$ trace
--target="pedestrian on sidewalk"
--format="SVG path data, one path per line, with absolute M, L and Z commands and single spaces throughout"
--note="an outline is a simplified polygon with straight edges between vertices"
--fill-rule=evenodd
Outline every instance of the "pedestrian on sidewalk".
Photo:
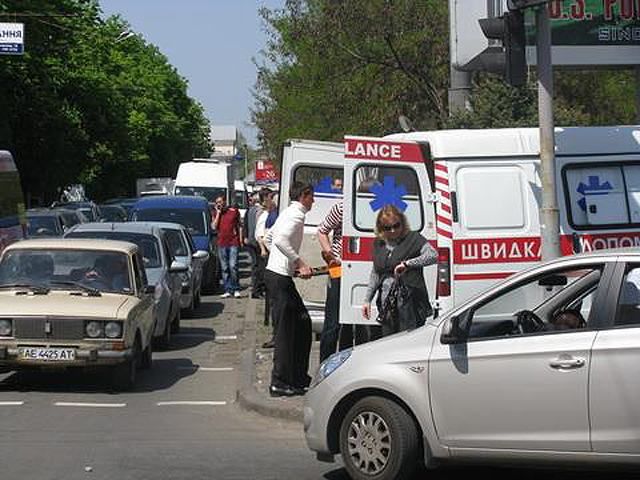
M 371 302 L 377 293 L 377 311 L 381 312 L 396 282 L 400 281 L 406 293 L 399 301 L 393 317 L 382 323 L 382 335 L 384 336 L 424 325 L 426 318 L 433 313 L 423 275 L 423 268 L 437 262 L 437 252 L 419 232 L 411 231 L 406 216 L 394 205 L 386 205 L 380 211 L 377 217 L 375 231 L 377 237 L 373 247 L 373 265 L 362 311 L 364 318 L 369 319 L 371 312 Z
M 363 343 L 367 341 L 367 333 L 365 325 L 340 324 L 339 318 L 340 302 L 342 247 L 343 202 L 340 201 L 333 205 L 324 219 L 320 224 L 317 231 L 322 257 L 329 267 L 329 277 L 327 285 L 324 323 L 320 338 L 320 363 L 337 351 L 336 347 L 341 351 L 354 345 Z
M 257 287 L 256 276 L 256 271 L 258 263 L 259 247 L 255 239 L 255 229 L 258 217 L 263 210 L 258 200 L 259 194 L 254 192 L 250 197 L 250 206 L 245 214 L 243 222 L 243 229 L 245 249 L 250 256 L 251 268 L 251 282 L 252 298 L 259 298 L 262 294 Z
M 265 274 L 265 280 L 275 326 L 277 324 L 270 391 L 271 396 L 284 396 L 303 395 L 312 378 L 308 375 L 310 349 L 312 341 L 311 322 L 308 312 L 293 282 L 294 275 L 304 279 L 310 278 L 312 273 L 311 268 L 299 255 L 303 235 L 305 215 L 312 207 L 314 200 L 313 187 L 309 184 L 295 181 L 289 190 L 291 203 L 279 216 L 270 233 L 271 244 L 266 245 L 271 248 Z
M 225 197 L 221 195 L 216 198 L 215 203 L 215 217 L 213 221 L 213 227 L 217 234 L 217 247 L 218 255 L 222 271 L 224 291 L 221 298 L 227 298 L 231 296 L 238 298 L 241 296 L 239 290 L 240 290 L 238 273 L 238 251 L 243 245 L 243 235 L 239 209 L 227 206 Z
M 265 271 L 268 259 L 269 251 L 265 241 L 268 230 L 266 226 L 266 221 L 270 212 L 274 209 L 273 200 L 273 192 L 268 189 L 263 189 L 260 193 L 260 200 L 261 210 L 256 223 L 254 238 L 258 246 L 258 255 L 255 275 L 257 287 L 257 296 L 252 295 L 253 298 L 262 298 L 266 292 L 266 288 L 264 279 Z

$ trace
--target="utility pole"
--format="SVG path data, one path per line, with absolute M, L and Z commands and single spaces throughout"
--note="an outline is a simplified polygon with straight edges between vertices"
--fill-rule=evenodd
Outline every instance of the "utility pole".
M 557 202 L 555 174 L 555 141 L 553 107 L 553 74 L 551 52 L 551 34 L 549 14 L 547 5 L 543 5 L 537 8 L 536 17 L 537 45 L 536 51 L 537 57 L 538 97 L 542 194 L 542 204 L 540 210 L 540 221 L 542 248 L 542 261 L 561 257 L 560 243 L 559 214 Z

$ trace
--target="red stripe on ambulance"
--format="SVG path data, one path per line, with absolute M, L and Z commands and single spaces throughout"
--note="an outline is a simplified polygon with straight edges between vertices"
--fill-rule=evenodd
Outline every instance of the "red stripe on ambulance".
M 454 264 L 508 263 L 540 261 L 540 257 L 541 241 L 540 237 L 524 237 L 520 238 L 505 238 L 458 240 L 454 240 L 453 244 L 454 252 Z
M 423 163 L 424 159 L 419 145 L 415 143 L 392 142 L 353 137 L 345 137 L 345 158 L 352 159 L 379 160 L 385 160 L 397 162 L 402 162 Z

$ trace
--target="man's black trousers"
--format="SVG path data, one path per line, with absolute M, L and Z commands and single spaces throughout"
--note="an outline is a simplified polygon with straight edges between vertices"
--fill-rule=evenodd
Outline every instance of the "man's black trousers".
M 311 329 L 311 321 L 307 311 L 291 277 L 281 275 L 266 269 L 265 276 L 265 281 L 269 295 L 273 320 L 276 327 L 273 367 L 271 385 L 283 388 L 290 387 L 303 388 L 309 386 L 310 378 L 308 374 L 310 349 L 312 340 Z

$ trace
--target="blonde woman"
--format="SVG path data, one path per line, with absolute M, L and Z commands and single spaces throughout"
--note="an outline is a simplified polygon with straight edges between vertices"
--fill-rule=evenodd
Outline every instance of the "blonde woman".
M 399 303 L 397 317 L 390 323 L 382 323 L 382 336 L 421 326 L 432 312 L 423 275 L 423 268 L 437 262 L 437 253 L 420 233 L 411 231 L 405 215 L 395 205 L 385 205 L 378 214 L 375 229 L 377 238 L 374 242 L 373 257 L 373 266 L 365 299 L 365 303 L 362 308 L 363 315 L 366 319 L 370 319 L 372 299 L 377 295 L 377 306 L 379 311 L 383 306 L 394 282 L 398 278 L 406 289 L 406 294 Z

